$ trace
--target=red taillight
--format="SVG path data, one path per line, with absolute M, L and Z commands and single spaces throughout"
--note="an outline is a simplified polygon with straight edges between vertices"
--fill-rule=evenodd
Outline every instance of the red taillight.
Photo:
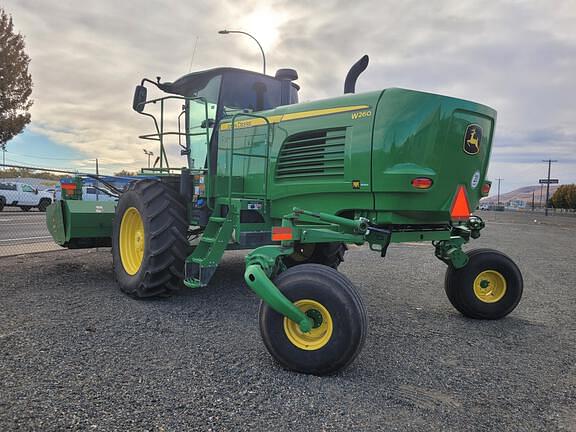
M 485 197 L 488 196 L 491 188 L 491 184 L 490 182 L 486 182 L 482 185 L 481 192 L 481 196 Z
M 467 220 L 470 216 L 471 212 L 465 188 L 463 185 L 459 185 L 457 190 L 455 198 L 452 205 L 451 212 L 450 211 L 452 220 Z
M 292 229 L 289 227 L 273 227 L 272 230 L 272 241 L 281 241 L 292 240 L 293 236 L 292 233 Z
M 432 186 L 433 182 L 432 179 L 423 177 L 418 177 L 420 178 L 416 178 L 411 181 L 412 186 L 417 189 L 428 189 Z

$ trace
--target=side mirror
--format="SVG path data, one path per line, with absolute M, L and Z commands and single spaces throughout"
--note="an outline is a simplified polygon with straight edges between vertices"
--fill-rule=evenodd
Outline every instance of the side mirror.
M 215 120 L 213 119 L 206 119 L 208 120 L 203 120 L 201 123 L 201 128 L 207 129 L 205 128 L 213 128 L 215 124 Z
M 140 112 L 139 113 L 143 111 L 145 106 L 147 95 L 147 88 L 141 85 L 137 85 L 135 89 L 133 100 L 133 108 L 136 112 Z
M 39 193 L 38 189 L 34 189 L 34 193 L 37 195 Z

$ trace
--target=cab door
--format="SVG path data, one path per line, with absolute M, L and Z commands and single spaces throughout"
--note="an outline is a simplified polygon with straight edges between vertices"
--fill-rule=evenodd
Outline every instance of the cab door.
M 20 192 L 19 196 L 17 200 L 19 205 L 36 205 L 38 202 L 37 191 L 29 185 L 25 184 L 20 185 Z

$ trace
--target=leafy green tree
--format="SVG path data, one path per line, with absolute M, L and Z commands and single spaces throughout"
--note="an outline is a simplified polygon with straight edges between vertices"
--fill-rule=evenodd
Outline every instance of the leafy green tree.
M 120 177 L 124 176 L 125 177 L 136 176 L 137 174 L 136 172 L 132 172 L 122 169 L 124 170 L 122 170 L 113 174 L 116 176 L 120 176 Z
M 550 201 L 553 207 L 557 208 L 568 209 L 576 209 L 576 184 L 572 184 L 568 185 L 561 185 L 555 192 L 551 198 Z
M 567 189 L 565 201 L 566 203 L 566 208 L 576 210 L 576 184 L 570 184 L 572 185 L 567 185 Z
M 25 50 L 24 37 L 19 33 L 14 32 L 12 17 L 0 7 L 0 150 L 5 150 L 6 143 L 21 132 L 31 120 L 29 110 L 34 102 L 30 98 L 32 91 L 32 79 L 28 69 L 30 59 Z

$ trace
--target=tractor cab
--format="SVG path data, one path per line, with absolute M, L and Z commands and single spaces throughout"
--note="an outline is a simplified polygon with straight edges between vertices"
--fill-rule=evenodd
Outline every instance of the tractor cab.
M 188 159 L 188 166 L 191 172 L 205 172 L 209 167 L 215 168 L 217 147 L 210 144 L 217 130 L 216 126 L 222 118 L 240 113 L 251 113 L 271 109 L 279 106 L 298 103 L 298 94 L 299 86 L 292 82 L 298 78 L 296 71 L 289 69 L 279 69 L 274 77 L 246 70 L 225 67 L 190 73 L 172 82 L 161 82 L 159 77 L 154 81 L 145 78 L 136 88 L 133 103 L 133 109 L 141 114 L 152 118 L 157 132 L 140 136 L 143 139 L 160 141 L 160 153 L 153 168 L 141 170 L 150 174 L 170 175 L 172 171 L 169 165 L 164 146 L 168 136 L 176 136 L 181 149 L 181 155 L 186 155 Z M 179 102 L 178 131 L 167 131 L 166 111 L 174 108 L 174 102 Z M 171 95 L 155 99 L 147 100 L 147 90 L 144 83 L 151 83 L 160 90 Z M 144 111 L 151 104 L 159 104 L 159 112 L 155 115 Z

